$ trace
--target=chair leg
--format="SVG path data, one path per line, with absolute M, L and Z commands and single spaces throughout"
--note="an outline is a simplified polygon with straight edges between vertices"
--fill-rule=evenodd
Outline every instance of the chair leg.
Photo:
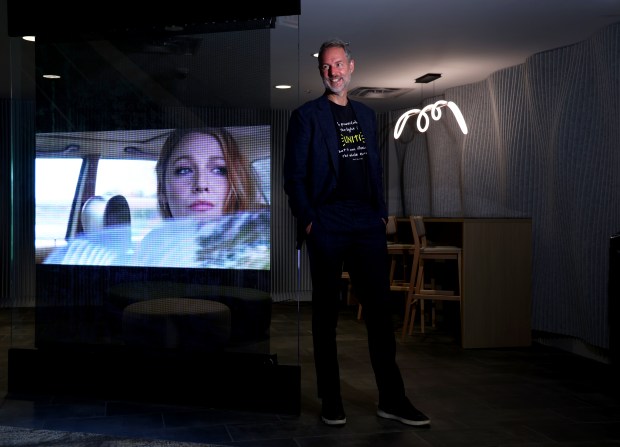
M 411 327 L 412 327 L 414 323 L 415 311 L 416 300 L 408 296 L 407 298 L 404 315 L 403 327 L 402 331 L 401 340 L 404 341 L 408 330 L 410 336 L 412 331 Z M 411 315 L 413 311 L 413 316 Z
M 421 329 L 421 333 L 424 334 L 425 332 L 425 312 L 424 305 L 425 301 L 426 300 L 422 299 L 420 301 L 420 316 L 421 324 L 420 322 Z
M 415 289 L 416 293 L 420 293 L 424 287 L 424 262 L 421 258 L 419 261 L 416 277 L 416 284 Z M 424 299 L 419 299 L 420 305 L 420 321 L 421 333 L 424 334 L 425 330 L 425 324 Z
M 394 280 L 394 276 L 396 267 L 396 259 L 393 257 L 391 261 L 390 268 L 389 278 L 390 284 L 392 284 Z
M 414 328 L 418 302 L 420 300 L 415 299 L 413 302 L 413 306 L 411 312 L 411 317 L 408 332 L 409 335 L 413 335 Z

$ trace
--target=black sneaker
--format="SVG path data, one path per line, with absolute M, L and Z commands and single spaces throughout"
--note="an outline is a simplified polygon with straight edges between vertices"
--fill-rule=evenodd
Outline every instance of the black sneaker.
M 377 415 L 383 418 L 397 420 L 406 425 L 419 426 L 430 425 L 430 418 L 429 418 L 413 406 L 409 400 L 406 398 L 402 402 L 397 405 L 391 406 L 382 406 L 380 403 L 377 413 Z
M 323 399 L 322 404 L 321 418 L 324 423 L 331 426 L 340 426 L 346 424 L 346 418 L 341 399 Z

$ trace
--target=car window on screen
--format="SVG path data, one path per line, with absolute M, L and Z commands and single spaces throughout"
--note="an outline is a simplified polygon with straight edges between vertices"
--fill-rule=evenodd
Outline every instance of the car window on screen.
M 101 159 L 98 166 L 95 194 L 108 197 L 119 194 L 123 195 L 128 201 L 131 213 L 132 241 L 138 242 L 152 229 L 162 221 L 158 211 L 157 202 L 157 189 L 155 169 L 156 161 L 146 160 L 135 160 Z
M 73 200 L 82 162 L 81 158 L 36 158 L 35 163 L 35 199 L 36 203 L 35 224 L 35 246 L 39 248 L 52 247 L 64 245 Z

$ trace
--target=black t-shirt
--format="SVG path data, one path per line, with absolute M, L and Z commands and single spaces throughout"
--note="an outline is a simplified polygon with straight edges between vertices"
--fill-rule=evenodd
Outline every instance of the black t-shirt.
M 338 105 L 330 101 L 332 112 L 334 116 L 339 142 L 338 146 L 339 162 L 338 183 L 332 198 L 334 200 L 358 200 L 366 202 L 370 200 L 368 173 L 368 153 L 365 138 L 359 126 L 350 103 L 345 106 Z

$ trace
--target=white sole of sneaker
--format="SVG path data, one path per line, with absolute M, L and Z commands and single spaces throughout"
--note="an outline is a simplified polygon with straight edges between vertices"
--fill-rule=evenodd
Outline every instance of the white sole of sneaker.
M 326 418 L 322 417 L 322 420 L 326 425 L 335 426 L 345 425 L 346 423 L 346 418 L 344 419 L 331 420 Z
M 423 426 L 430 425 L 430 419 L 422 420 L 418 421 L 405 419 L 393 414 L 388 413 L 382 410 L 378 410 L 377 415 L 383 418 L 388 419 L 395 420 L 407 425 L 414 426 Z

